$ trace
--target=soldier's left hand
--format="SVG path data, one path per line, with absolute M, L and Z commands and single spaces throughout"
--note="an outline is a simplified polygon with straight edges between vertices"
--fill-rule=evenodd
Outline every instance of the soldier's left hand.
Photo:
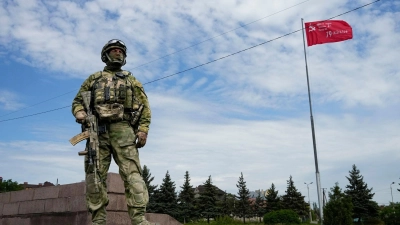
M 137 148 L 141 148 L 141 147 L 145 146 L 147 139 L 147 133 L 140 131 L 136 134 L 137 139 L 136 146 Z

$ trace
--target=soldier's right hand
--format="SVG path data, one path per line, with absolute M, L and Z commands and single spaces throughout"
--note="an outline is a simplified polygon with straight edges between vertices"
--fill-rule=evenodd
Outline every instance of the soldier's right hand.
M 81 110 L 75 113 L 76 122 L 82 124 L 84 123 L 87 116 L 87 113 L 83 110 Z

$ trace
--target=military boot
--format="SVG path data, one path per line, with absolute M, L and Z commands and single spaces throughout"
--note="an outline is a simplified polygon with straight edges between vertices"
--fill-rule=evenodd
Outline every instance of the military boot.
M 128 213 L 132 223 L 132 225 L 155 225 L 150 223 L 145 219 L 145 214 L 146 208 L 144 207 L 129 207 L 128 205 Z

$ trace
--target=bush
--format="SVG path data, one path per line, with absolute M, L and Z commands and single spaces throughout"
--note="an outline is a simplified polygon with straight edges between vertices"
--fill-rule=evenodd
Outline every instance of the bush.
M 264 224 L 277 224 L 279 223 L 287 225 L 292 224 L 300 224 L 300 220 L 298 215 L 292 210 L 291 210 L 286 209 L 284 210 L 273 211 L 264 215 Z
M 399 225 L 400 223 L 400 203 L 391 203 L 390 205 L 383 208 L 380 212 L 380 217 L 384 222 L 385 225 Z

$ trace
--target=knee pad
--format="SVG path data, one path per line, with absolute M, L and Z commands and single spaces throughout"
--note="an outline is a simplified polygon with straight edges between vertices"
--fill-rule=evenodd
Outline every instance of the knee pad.
M 145 207 L 147 204 L 149 200 L 148 191 L 146 185 L 143 180 L 143 179 L 140 174 L 136 173 L 133 174 L 128 176 L 125 188 L 126 195 L 127 205 L 131 207 Z

